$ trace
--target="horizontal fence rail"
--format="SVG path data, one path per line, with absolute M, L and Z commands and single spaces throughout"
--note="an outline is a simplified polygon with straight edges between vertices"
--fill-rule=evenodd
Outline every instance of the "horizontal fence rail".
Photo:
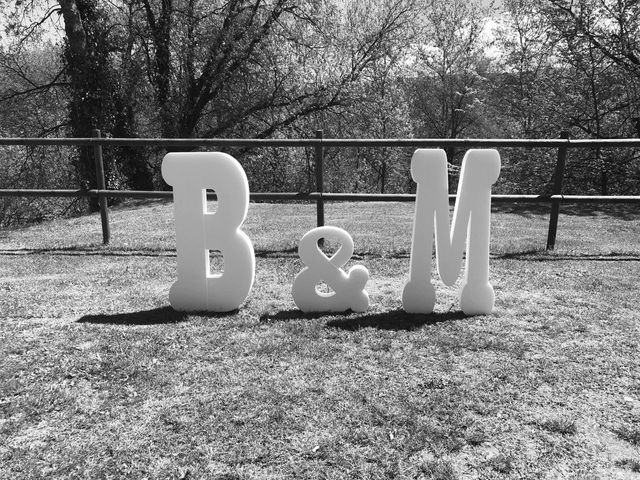
M 317 206 L 317 226 L 324 225 L 324 201 L 395 202 L 415 202 L 415 194 L 389 194 L 333 193 L 324 192 L 323 164 L 325 147 L 348 148 L 378 147 L 419 148 L 554 148 L 558 150 L 552 195 L 491 195 L 492 203 L 551 203 L 551 210 L 546 249 L 553 250 L 555 244 L 560 203 L 640 203 L 640 196 L 595 196 L 565 195 L 561 194 L 567 153 L 570 148 L 640 148 L 640 139 L 570 139 L 564 131 L 558 139 L 339 139 L 323 138 L 322 131 L 315 131 L 315 138 L 293 139 L 205 139 L 181 138 L 102 138 L 99 130 L 94 130 L 94 136 L 89 138 L 0 138 L 0 146 L 93 146 L 98 189 L 0 189 L 0 197 L 90 197 L 99 199 L 102 225 L 103 243 L 109 243 L 110 233 L 106 198 L 161 199 L 170 199 L 174 194 L 170 191 L 151 191 L 109 190 L 104 187 L 105 183 L 102 155 L 102 147 L 143 146 L 191 148 L 202 147 L 220 148 L 229 147 L 255 148 L 260 147 L 314 147 L 316 192 L 291 193 L 279 192 L 249 193 L 252 201 L 315 201 Z M 207 198 L 214 201 L 217 197 L 215 193 L 208 193 Z M 457 195 L 449 195 L 449 201 L 454 201 Z
M 41 189 L 5 189 L 0 191 L 0 196 L 11 197 L 96 197 L 146 199 L 173 199 L 173 191 L 105 190 L 93 189 L 89 190 L 57 189 L 53 190 Z M 276 192 L 265 192 L 261 193 L 250 193 L 250 201 L 266 201 L 270 200 L 283 201 L 312 201 L 323 199 L 329 201 L 412 202 L 416 199 L 416 194 L 377 194 L 355 193 L 322 193 L 318 192 L 300 193 Z M 512 203 L 516 202 L 539 203 L 548 203 L 554 201 L 571 203 L 640 203 L 640 196 L 591 196 L 569 195 L 505 195 L 495 194 L 491 195 L 492 203 Z M 210 200 L 217 200 L 217 194 L 208 192 L 206 197 Z M 455 201 L 456 194 L 448 194 L 449 201 Z
M 558 148 L 564 146 L 568 148 L 621 148 L 640 147 L 640 139 L 470 139 L 342 139 L 320 138 L 294 139 L 203 139 L 181 138 L 106 138 L 87 137 L 89 138 L 0 138 L 0 145 L 57 146 L 96 146 L 147 146 L 170 147 L 196 147 L 200 146 L 221 147 L 314 147 L 320 145 L 327 147 L 410 147 L 418 148 L 439 147 L 455 147 L 510 148 L 514 147 L 539 148 Z

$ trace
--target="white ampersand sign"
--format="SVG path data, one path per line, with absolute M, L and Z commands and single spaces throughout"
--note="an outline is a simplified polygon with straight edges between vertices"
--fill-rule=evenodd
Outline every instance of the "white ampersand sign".
M 337 227 L 328 226 L 314 228 L 304 235 L 300 241 L 298 250 L 300 258 L 306 266 L 296 277 L 293 283 L 292 290 L 293 299 L 298 308 L 304 312 L 342 312 L 350 309 L 355 312 L 365 312 L 369 305 L 369 296 L 364 289 L 369 277 L 369 272 L 364 266 L 358 265 L 351 267 L 346 274 L 340 267 L 347 263 L 353 254 L 354 246 L 351 236 L 345 231 Z M 341 244 L 338 250 L 329 258 L 318 248 L 318 240 L 329 237 L 338 239 Z M 334 290 L 330 293 L 319 292 L 316 286 L 323 281 Z

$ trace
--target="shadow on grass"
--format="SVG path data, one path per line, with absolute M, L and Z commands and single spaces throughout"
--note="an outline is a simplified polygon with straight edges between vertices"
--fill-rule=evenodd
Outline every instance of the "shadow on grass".
M 630 203 L 612 204 L 607 204 L 595 202 L 583 203 L 578 203 L 562 202 L 560 209 L 560 215 L 581 216 L 592 216 L 605 215 L 624 220 L 635 220 L 640 218 L 640 212 L 637 204 Z M 514 214 L 525 217 L 544 215 L 550 215 L 551 203 L 544 202 L 540 203 L 524 202 L 501 203 L 497 203 L 492 206 L 492 211 L 495 212 Z
M 328 312 L 321 312 L 305 313 L 297 309 L 291 309 L 293 310 L 280 311 L 276 313 L 266 313 L 261 315 L 259 319 L 261 323 L 267 323 L 284 322 L 293 320 L 308 319 L 315 319 L 327 316 L 334 316 L 336 313 Z
M 123 249 L 115 250 L 110 247 L 96 246 L 73 246 L 69 247 L 31 248 L 0 249 L 0 255 L 9 256 L 46 255 L 81 256 L 125 257 L 177 257 L 175 249 L 173 250 L 146 248 L 142 249 Z
M 614 262 L 636 262 L 640 261 L 640 256 L 633 254 L 622 253 L 588 254 L 577 253 L 573 254 L 569 254 L 557 253 L 540 249 L 517 252 L 511 252 L 491 255 L 491 260 L 519 260 L 535 262 L 572 261 Z
M 282 257 L 297 256 L 298 252 L 297 247 L 291 247 L 289 248 L 285 248 L 277 250 L 273 250 L 257 249 L 254 253 L 255 257 L 262 258 L 271 258 L 275 257 L 277 258 Z
M 333 317 L 326 322 L 326 328 L 334 328 L 351 331 L 355 331 L 365 328 L 371 328 L 383 330 L 406 331 L 411 331 L 426 325 L 431 325 L 443 322 L 462 319 L 467 317 L 462 311 L 425 314 L 410 314 L 401 309 L 373 314 L 355 314 L 351 311 L 345 312 L 344 317 L 336 318 L 336 312 L 304 313 L 297 309 L 293 309 L 270 314 L 263 314 L 260 318 L 260 322 L 267 323 L 307 319 L 316 319 L 324 317 Z
M 82 256 L 124 257 L 177 257 L 176 249 L 158 249 L 143 247 L 140 249 L 114 249 L 113 247 L 93 246 L 72 246 L 70 247 L 30 248 L 0 249 L 0 255 L 8 256 L 47 255 Z M 276 250 L 255 250 L 254 255 L 258 258 L 285 258 L 297 256 L 297 247 L 295 248 L 287 248 Z
M 461 311 L 443 312 L 434 312 L 430 314 L 410 314 L 401 309 L 391 311 L 330 320 L 326 325 L 327 328 L 336 328 L 351 331 L 355 331 L 366 328 L 372 328 L 382 330 L 405 331 L 410 331 L 415 330 L 426 325 L 432 325 L 444 322 L 463 319 L 468 317 Z
M 176 323 L 184 321 L 188 318 L 186 312 L 178 312 L 170 307 L 163 307 L 150 310 L 118 314 L 111 314 L 89 315 L 84 316 L 77 320 L 78 323 L 101 324 L 126 325 L 155 325 Z

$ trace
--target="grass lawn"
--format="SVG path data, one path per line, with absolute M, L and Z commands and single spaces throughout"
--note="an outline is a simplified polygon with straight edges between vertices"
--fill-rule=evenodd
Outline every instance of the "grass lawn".
M 640 213 L 638 206 L 601 208 L 562 206 L 556 252 L 544 252 L 549 209 L 527 205 L 495 207 L 492 219 L 491 280 L 497 294 L 493 315 L 466 317 L 459 312 L 456 288 L 444 287 L 437 278 L 437 310 L 431 315 L 407 315 L 401 310 L 401 293 L 408 271 L 413 204 L 337 203 L 326 205 L 327 223 L 344 228 L 355 238 L 354 262 L 369 268 L 371 309 L 365 314 L 305 315 L 296 309 L 290 293 L 294 276 L 302 267 L 295 250 L 301 236 L 316 225 L 314 205 L 252 204 L 244 229 L 253 240 L 257 256 L 256 283 L 245 305 L 231 314 L 187 315 L 175 312 L 168 306 L 168 290 L 177 275 L 172 204 L 154 201 L 112 210 L 112 244 L 103 248 L 98 218 L 93 215 L 0 232 L 0 478 L 208 478 L 221 480 L 300 478 L 426 479 L 563 478 L 569 479 L 638 478 L 640 463 Z

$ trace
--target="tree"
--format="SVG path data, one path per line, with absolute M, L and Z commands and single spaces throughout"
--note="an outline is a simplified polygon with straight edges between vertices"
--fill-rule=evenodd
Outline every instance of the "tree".
M 66 34 L 64 53 L 66 72 L 70 82 L 71 99 L 69 103 L 71 134 L 76 137 L 91 137 L 93 129 L 100 129 L 108 136 L 136 136 L 136 130 L 131 91 L 135 91 L 130 81 L 132 74 L 119 68 L 113 56 L 113 52 L 123 52 L 125 56 L 124 66 L 131 68 L 132 63 L 125 60 L 132 47 L 130 43 L 122 45 L 107 10 L 100 8 L 95 0 L 58 0 Z M 125 176 L 129 185 L 134 189 L 149 190 L 153 188 L 152 175 L 140 149 L 120 149 L 118 158 L 107 158 L 107 176 L 112 176 L 115 167 Z M 78 161 L 78 176 L 92 188 L 96 187 L 94 164 L 91 149 L 82 147 Z
M 639 23 L 640 9 L 639 2 L 599 0 L 581 0 L 572 4 L 560 1 L 550 0 L 546 12 L 548 21 L 555 29 L 560 40 L 558 55 L 567 67 L 567 75 L 564 82 L 563 107 L 567 124 L 580 136 L 595 138 L 612 138 L 636 135 L 635 125 L 639 104 L 637 88 L 640 77 L 640 67 L 637 57 L 640 39 Z M 596 148 L 581 159 L 578 168 L 568 168 L 569 185 L 604 195 L 627 192 L 637 181 L 637 172 L 633 174 L 635 157 L 632 151 L 615 151 Z
M 349 66 L 357 63 L 357 52 L 361 51 L 367 40 L 386 30 L 384 36 L 379 35 L 367 67 L 363 69 L 357 82 L 352 83 L 345 91 L 342 109 L 333 115 L 325 116 L 324 123 L 329 131 L 341 136 L 361 138 L 411 137 L 408 107 L 402 79 L 404 70 L 410 51 L 409 47 L 415 40 L 414 18 L 419 9 L 415 2 L 357 2 L 340 15 L 342 22 L 340 32 L 335 35 L 344 46 L 338 58 L 342 58 L 342 73 L 335 76 L 340 79 L 349 74 Z M 328 155 L 329 170 L 336 173 L 331 180 L 331 185 L 336 189 L 351 191 L 376 191 L 381 193 L 405 191 L 409 174 L 406 152 L 389 148 L 359 148 L 339 151 Z M 378 19 L 378 23 L 370 19 Z
M 490 7 L 482 7 L 479 3 L 462 0 L 454 0 L 444 3 L 433 0 L 425 0 L 424 9 L 422 39 L 417 46 L 415 67 L 420 73 L 414 79 L 411 86 L 411 93 L 413 100 L 413 112 L 417 135 L 438 138 L 457 138 L 470 133 L 481 123 L 481 113 L 484 107 L 483 93 L 487 76 L 489 72 L 490 61 L 486 54 L 488 39 L 483 33 L 486 18 Z M 453 149 L 448 149 L 448 159 L 452 160 L 455 153 Z
M 559 41 L 552 26 L 539 5 L 523 0 L 504 0 L 495 32 L 494 48 L 497 53 L 488 89 L 489 114 L 495 121 L 495 128 L 500 136 L 511 138 L 555 138 L 565 127 L 559 105 L 562 101 L 564 71 L 557 58 L 557 45 Z M 500 192 L 537 194 L 550 193 L 550 180 L 555 162 L 555 151 L 519 149 L 501 151 L 502 171 L 496 187 Z
M 554 31 L 539 7 L 524 0 L 505 0 L 499 26 L 496 30 L 496 45 L 500 53 L 496 63 L 497 70 L 492 92 L 493 114 L 500 117 L 502 130 L 506 131 L 506 136 L 517 138 L 542 138 L 556 136 L 561 128 L 557 121 L 556 107 L 559 97 L 557 87 L 560 75 L 556 57 L 556 48 L 558 41 Z
M 121 63 L 115 54 L 123 52 L 125 45 L 119 43 L 122 37 L 117 22 L 111 25 L 111 11 L 101 7 L 93 0 L 60 0 L 43 10 L 39 2 L 16 2 L 14 9 L 10 12 L 8 25 L 13 44 L 20 47 L 26 44 L 41 45 L 40 36 L 51 37 L 57 30 L 47 21 L 58 15 L 62 19 L 64 28 L 63 47 L 56 55 L 63 60 L 58 68 L 50 72 L 51 78 L 49 82 L 41 83 L 34 78 L 24 78 L 29 87 L 11 92 L 12 96 L 22 98 L 37 92 L 53 97 L 62 94 L 65 98 L 69 121 L 29 134 L 42 135 L 60 132 L 60 127 L 65 127 L 69 135 L 76 137 L 90 137 L 94 128 L 100 128 L 105 136 L 137 136 L 131 100 L 134 91 L 126 80 L 137 77 L 120 68 Z M 152 176 L 142 151 L 129 149 L 105 150 L 106 176 L 112 180 L 111 185 L 123 183 L 134 189 L 152 189 Z M 85 187 L 96 188 L 96 181 L 92 151 L 87 148 L 80 148 L 75 161 L 78 181 Z
M 269 4 L 258 1 L 200 2 L 196 0 L 184 2 L 165 0 L 156 5 L 143 0 L 146 19 L 145 31 L 141 40 L 148 55 L 148 68 L 160 110 L 160 122 L 163 136 L 189 137 L 194 136 L 217 137 L 239 132 L 259 138 L 271 136 L 301 118 L 340 105 L 345 88 L 355 82 L 376 56 L 383 42 L 402 22 L 407 9 L 405 0 L 386 1 L 383 15 L 366 36 L 357 39 L 357 48 L 351 52 L 351 64 L 344 68 L 344 53 L 336 42 L 337 38 L 343 40 L 339 16 L 339 3 L 307 1 L 277 0 Z

